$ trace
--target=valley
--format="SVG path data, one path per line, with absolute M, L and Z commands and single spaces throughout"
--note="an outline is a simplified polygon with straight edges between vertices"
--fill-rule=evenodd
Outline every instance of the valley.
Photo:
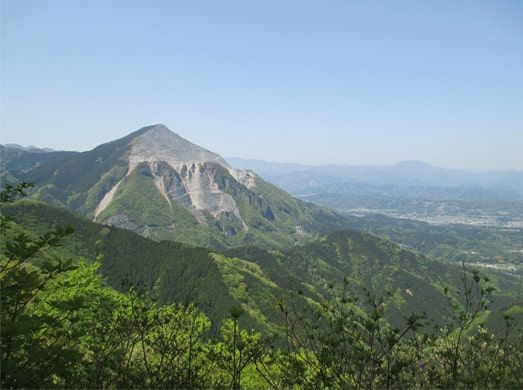
M 473 197 L 467 199 L 465 194 L 462 199 L 453 199 L 444 195 L 439 199 L 415 198 L 411 193 L 407 199 L 394 199 L 388 194 L 389 199 L 372 199 L 371 194 L 364 192 L 365 200 L 361 199 L 358 203 L 358 197 L 353 194 L 340 194 L 320 193 L 311 194 L 293 194 L 298 198 L 320 204 L 348 214 L 359 216 L 371 214 L 380 214 L 392 217 L 426 222 L 433 225 L 444 225 L 455 224 L 503 228 L 515 230 L 523 228 L 523 217 L 521 213 L 519 200 L 491 200 L 489 206 L 481 202 L 474 202 Z

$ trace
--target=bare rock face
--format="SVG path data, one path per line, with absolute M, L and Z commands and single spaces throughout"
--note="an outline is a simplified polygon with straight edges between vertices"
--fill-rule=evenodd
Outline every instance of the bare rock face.
M 246 187 L 249 188 L 256 186 L 256 175 L 252 170 L 244 169 L 236 169 L 230 168 L 232 169 L 229 169 L 230 174 L 240 183 Z
M 227 162 L 217 154 L 196 145 L 184 139 L 171 131 L 165 125 L 155 125 L 133 138 L 128 158 L 128 175 L 140 165 L 146 164 L 149 168 L 157 189 L 172 207 L 174 202 L 178 202 L 191 212 L 200 223 L 205 223 L 204 211 L 210 213 L 215 219 L 219 219 L 221 215 L 233 216 L 238 219 L 246 231 L 248 226 L 244 223 L 234 199 L 220 184 L 222 180 L 216 176 L 217 169 L 211 169 L 216 163 L 224 168 L 230 175 L 230 180 L 235 180 L 242 185 L 248 188 L 255 187 L 257 176 L 251 171 L 231 168 Z M 95 219 L 111 202 L 114 194 L 123 180 L 123 179 L 109 191 L 96 208 Z
M 129 170 L 132 171 L 140 162 L 158 162 L 162 161 L 167 163 L 174 168 L 178 170 L 181 166 L 199 163 L 210 162 L 217 163 L 229 169 L 230 167 L 227 162 L 217 154 L 200 147 L 188 141 L 171 131 L 165 126 L 160 124 L 153 126 L 145 132 L 135 138 L 132 142 L 132 148 L 129 157 Z

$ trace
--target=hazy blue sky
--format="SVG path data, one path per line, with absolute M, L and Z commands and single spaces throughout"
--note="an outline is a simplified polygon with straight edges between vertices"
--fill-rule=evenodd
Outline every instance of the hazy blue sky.
M 152 123 L 163 123 L 189 140 L 227 156 L 310 163 L 384 164 L 416 159 L 447 167 L 488 169 L 523 168 L 523 0 L 512 1 L 274 1 L 96 1 L 2 0 L 1 83 L 1 142 L 53 147 L 59 149 L 87 150 Z

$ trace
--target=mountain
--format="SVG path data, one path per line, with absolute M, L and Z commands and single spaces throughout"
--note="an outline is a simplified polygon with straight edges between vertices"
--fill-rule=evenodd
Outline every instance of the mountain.
M 63 157 L 40 162 L 29 169 L 10 169 L 8 173 L 20 180 L 37 184 L 32 197 L 57 205 L 65 206 L 95 221 L 131 230 L 158 240 L 166 239 L 220 248 L 250 243 L 270 247 L 292 245 L 315 237 L 324 232 L 346 226 L 345 218 L 318 206 L 298 200 L 264 180 L 250 170 L 232 168 L 223 158 L 182 138 L 163 125 L 146 126 L 125 137 L 99 146 L 88 152 L 70 154 Z

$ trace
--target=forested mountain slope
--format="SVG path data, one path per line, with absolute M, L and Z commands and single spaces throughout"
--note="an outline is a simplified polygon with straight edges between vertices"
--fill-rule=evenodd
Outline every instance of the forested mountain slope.
M 381 286 L 375 286 L 378 295 L 346 291 L 374 281 L 363 265 L 368 262 L 370 273 L 382 266 L 396 280 L 402 267 L 408 273 L 416 268 L 418 260 L 423 261 L 425 271 L 438 272 L 427 260 L 404 252 L 392 243 L 356 233 L 342 232 L 285 253 L 253 248 L 235 249 L 251 261 L 176 244 L 152 241 L 114 227 L 104 227 L 48 205 L 34 202 L 11 203 L 21 187 L 10 187 L 7 192 L 2 191 L 0 278 L 2 323 L 1 382 L 5 388 L 107 388 L 312 388 L 411 387 L 448 388 L 471 387 L 478 384 L 496 388 L 520 388 L 521 337 L 513 337 L 513 318 L 522 313 L 521 306 L 512 305 L 507 311 L 498 337 L 483 325 L 489 318 L 488 304 L 492 283 L 476 274 L 463 273 L 468 284 L 456 291 L 450 282 L 450 302 L 437 313 L 426 303 L 430 319 L 443 318 L 443 327 L 427 327 L 424 315 L 412 314 L 411 301 L 402 302 L 401 292 L 380 299 Z M 102 250 L 108 257 L 91 262 L 67 260 L 67 254 L 84 253 L 88 258 Z M 201 278 L 215 294 L 215 299 L 194 294 L 193 289 L 202 289 L 194 278 Z M 72 222 L 79 226 L 74 237 L 70 228 L 53 228 L 54 222 Z M 336 269 L 353 270 L 341 283 L 331 272 Z M 403 306 L 400 324 L 389 314 L 396 306 Z M 106 285 L 111 275 L 118 276 L 114 282 L 119 282 L 120 293 Z M 103 278 L 98 271 L 103 264 L 112 265 Z M 300 272 L 291 279 L 286 267 Z M 120 262 L 108 262 L 117 251 Z M 173 263 L 171 268 L 160 260 L 166 257 Z M 277 295 L 283 289 L 278 284 L 287 288 L 286 296 Z M 299 258 L 304 258 L 305 270 L 299 267 Z M 415 286 L 405 291 L 413 298 Z M 210 318 L 189 302 L 194 301 Z M 448 269 L 451 283 L 456 273 Z M 279 313 L 273 318 L 263 316 L 272 312 Z M 185 304 L 168 304 L 180 299 Z M 324 280 L 335 280 L 325 287 Z M 210 257 L 219 270 L 211 266 Z
M 47 151 L 40 149 L 23 149 L 6 145 L 0 145 L 0 177 L 4 178 L 11 172 L 26 172 L 41 165 L 41 164 L 52 161 L 61 160 L 74 155 L 78 152 L 54 151 Z
M 83 256 L 91 261 L 103 253 L 101 271 L 110 286 L 125 292 L 131 287 L 149 293 L 161 303 L 195 303 L 217 324 L 227 316 L 231 307 L 240 306 L 249 314 L 242 321 L 269 332 L 281 321 L 277 307 L 278 302 L 301 296 L 296 302 L 300 305 L 317 305 L 334 293 L 339 293 L 345 279 L 356 294 L 362 294 L 366 289 L 378 295 L 388 296 L 386 303 L 388 315 L 393 322 L 399 322 L 410 313 L 426 311 L 431 321 L 439 324 L 444 318 L 444 308 L 447 303 L 444 293 L 445 286 L 460 288 L 462 274 L 459 267 L 431 259 L 402 248 L 391 242 L 372 235 L 349 231 L 342 231 L 330 234 L 308 244 L 286 250 L 270 251 L 254 247 L 243 247 L 220 252 L 167 241 L 156 242 L 129 231 L 92 222 L 63 209 L 32 201 L 22 201 L 3 207 L 2 212 L 11 217 L 25 230 L 36 233 L 45 231 L 49 226 L 69 224 L 76 226 L 76 232 L 66 240 L 56 255 L 74 257 Z M 521 283 L 520 279 L 500 274 L 491 274 L 491 282 L 498 290 L 493 308 L 498 312 L 495 316 L 484 315 L 494 327 L 499 325 L 501 312 L 523 306 Z

